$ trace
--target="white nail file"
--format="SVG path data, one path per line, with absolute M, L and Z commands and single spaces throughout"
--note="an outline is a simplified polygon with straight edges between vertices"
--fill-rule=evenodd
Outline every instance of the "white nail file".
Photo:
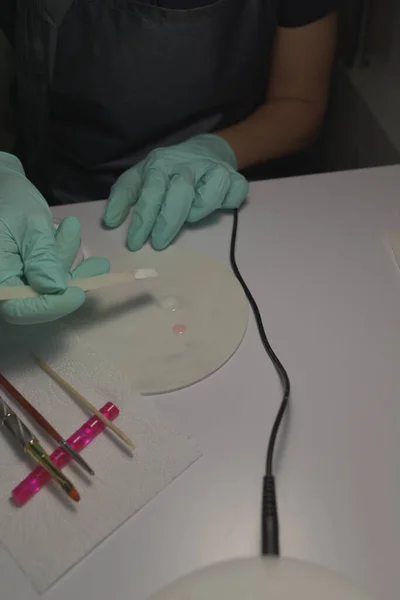
M 131 283 L 135 281 L 146 280 L 152 278 L 158 277 L 157 271 L 153 269 L 139 269 L 134 272 L 111 273 L 77 280 L 70 281 L 68 284 L 69 287 L 78 287 L 86 292 L 103 288 L 116 286 Z M 8 286 L 4 285 L 0 287 L 0 301 L 18 299 L 33 298 L 39 295 L 34 289 L 27 285 L 15 286 Z

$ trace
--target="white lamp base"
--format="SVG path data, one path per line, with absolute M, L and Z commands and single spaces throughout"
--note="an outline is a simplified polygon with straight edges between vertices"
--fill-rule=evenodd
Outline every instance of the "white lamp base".
M 186 576 L 162 591 L 152 596 L 151 600 L 368 600 L 367 596 L 352 585 L 330 571 L 299 561 L 280 558 L 278 559 L 257 557 L 248 559 L 241 559 L 228 562 L 209 567 Z

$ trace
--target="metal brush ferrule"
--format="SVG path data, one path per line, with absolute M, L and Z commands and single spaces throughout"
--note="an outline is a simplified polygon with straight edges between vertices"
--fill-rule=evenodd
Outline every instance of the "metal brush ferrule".
M 13 414 L 11 410 L 7 404 L 1 396 L 0 397 L 0 422 L 3 426 L 5 419 Z
M 95 475 L 95 472 L 93 470 L 83 458 L 70 446 L 66 440 L 62 440 L 60 443 L 61 445 L 68 454 L 83 468 L 91 475 Z
M 0 422 L 3 426 L 7 428 L 17 441 L 24 447 L 34 439 L 36 438 L 32 433 L 17 416 L 11 409 L 2 397 L 0 395 Z
M 68 494 L 74 487 L 72 483 L 65 476 L 52 462 L 50 458 L 46 452 L 39 443 L 35 440 L 31 440 L 25 447 L 25 451 L 49 473 L 63 488 Z

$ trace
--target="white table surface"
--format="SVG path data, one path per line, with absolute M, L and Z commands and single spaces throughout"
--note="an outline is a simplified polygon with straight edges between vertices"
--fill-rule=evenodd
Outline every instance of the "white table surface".
M 400 167 L 386 168 L 253 184 L 248 204 L 241 213 L 237 256 L 239 265 L 259 304 L 271 341 L 290 372 L 293 389 L 291 413 L 277 466 L 282 555 L 313 561 L 346 575 L 381 600 L 395 600 L 400 589 L 400 275 L 384 243 L 386 232 L 400 229 Z M 276 374 L 262 351 L 252 318 L 245 340 L 232 360 L 208 380 L 177 393 L 155 397 L 158 408 L 184 433 L 194 435 L 205 456 L 86 558 L 45 595 L 50 600 L 111 600 L 144 600 L 152 592 L 193 569 L 227 558 L 254 555 L 259 551 L 260 494 L 267 438 L 281 395 Z M 125 237 L 123 229 L 108 233 L 100 228 L 102 203 L 93 203 L 55 209 L 56 216 L 74 214 L 82 220 L 84 243 L 91 253 L 116 254 Z M 224 215 L 215 224 L 184 233 L 178 242 L 227 262 L 232 219 Z M 0 550 L 0 600 L 33 599 L 37 597 L 7 552 Z

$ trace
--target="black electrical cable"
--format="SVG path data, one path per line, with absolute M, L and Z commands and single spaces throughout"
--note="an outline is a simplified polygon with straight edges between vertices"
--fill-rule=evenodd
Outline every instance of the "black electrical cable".
M 242 287 L 253 312 L 261 342 L 268 356 L 272 362 L 280 378 L 283 390 L 283 397 L 270 434 L 267 451 L 265 473 L 263 481 L 262 516 L 262 555 L 279 556 L 279 524 L 273 468 L 274 452 L 277 438 L 283 418 L 288 407 L 290 396 L 290 380 L 286 370 L 274 351 L 267 337 L 259 308 L 240 272 L 236 260 L 236 246 L 238 226 L 238 210 L 234 210 L 230 249 L 230 261 L 232 270 Z

